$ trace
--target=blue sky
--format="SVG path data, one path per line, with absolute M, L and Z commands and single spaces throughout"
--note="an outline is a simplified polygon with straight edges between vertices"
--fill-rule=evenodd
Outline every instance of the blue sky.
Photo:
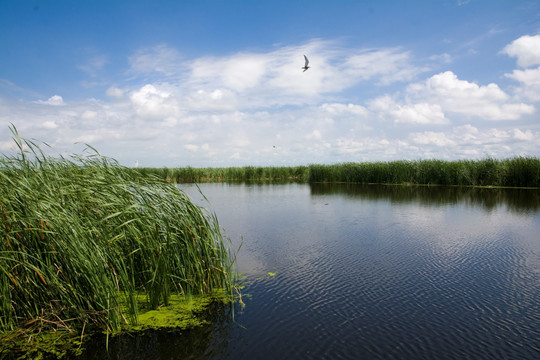
M 461 0 L 413 1 L 60 1 L 0 0 L 0 153 L 9 154 L 14 150 L 9 125 L 14 124 L 22 136 L 46 142 L 59 154 L 81 153 L 86 143 L 127 166 L 270 166 L 433 158 L 450 160 L 540 155 L 540 1 Z M 309 57 L 311 69 L 302 73 L 304 53 Z

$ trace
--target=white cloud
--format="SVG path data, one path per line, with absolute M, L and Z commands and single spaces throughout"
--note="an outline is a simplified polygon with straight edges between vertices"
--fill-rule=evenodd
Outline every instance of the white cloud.
M 530 129 L 525 131 L 525 132 L 521 130 L 516 128 L 517 129 L 513 129 L 513 135 L 515 139 L 525 141 L 530 141 L 534 140 L 534 136 Z
M 322 138 L 321 132 L 319 130 L 315 129 L 310 133 L 307 136 L 306 134 L 306 139 L 316 139 L 318 140 Z
M 502 91 L 497 84 L 491 83 L 485 86 L 481 86 L 475 83 L 458 79 L 457 75 L 450 71 L 446 71 L 432 76 L 423 83 L 412 84 L 407 88 L 410 94 L 434 104 L 439 104 L 444 112 L 451 112 L 465 115 L 469 117 L 479 117 L 488 120 L 516 120 L 525 115 L 531 114 L 535 112 L 534 106 L 522 103 L 512 103 L 509 95 Z
M 409 52 L 400 48 L 360 49 L 342 47 L 338 42 L 314 40 L 297 46 L 275 47 L 265 52 L 240 52 L 219 56 L 184 59 L 176 50 L 163 45 L 138 51 L 130 59 L 131 67 L 124 82 L 117 79 L 106 91 L 105 100 L 89 99 L 66 104 L 58 94 L 45 101 L 17 102 L 0 97 L 0 127 L 15 123 L 23 136 L 40 138 L 63 151 L 78 141 L 96 146 L 100 152 L 130 165 L 138 161 L 141 166 L 206 166 L 306 164 L 316 162 L 370 161 L 424 158 L 466 158 L 540 153 L 539 133 L 530 116 L 536 109 L 523 101 L 526 94 L 534 101 L 540 75 L 538 69 L 519 69 L 505 76 L 519 82 L 520 88 L 505 89 L 494 83 L 484 85 L 463 79 L 451 71 L 426 75 L 423 81 L 414 80 L 426 68 Z M 302 73 L 303 53 L 309 56 L 312 68 Z M 503 121 L 497 125 L 483 120 L 514 120 L 511 127 Z M 427 61 L 451 60 L 446 56 L 438 56 Z
M 208 58 L 197 59 L 191 66 L 192 71 L 191 76 L 191 80 L 195 82 L 204 84 L 211 83 L 216 79 L 220 79 L 220 85 L 238 92 L 244 91 L 259 85 L 263 76 L 268 70 L 266 69 L 269 61 L 267 57 L 257 54 L 237 54 L 226 59 Z
M 386 158 L 397 153 L 399 148 L 402 144 L 398 142 L 392 142 L 385 138 L 377 137 L 352 138 L 348 137 L 341 137 L 332 142 L 332 147 L 337 155 L 340 157 L 345 156 L 350 156 L 357 161 L 370 161 L 384 156 Z
M 81 118 L 85 120 L 90 120 L 96 118 L 97 114 L 98 115 L 96 111 L 89 110 L 85 110 L 81 115 Z
M 412 65 L 410 59 L 411 56 L 409 52 L 403 51 L 396 48 L 392 49 L 379 49 L 363 51 L 346 56 L 342 68 L 348 77 L 352 79 L 359 79 L 366 80 L 375 77 L 379 77 L 379 83 L 384 84 L 388 84 L 393 82 L 406 81 L 410 81 L 419 73 L 426 70 Z
M 455 144 L 455 142 L 447 137 L 445 133 L 437 132 L 426 131 L 424 132 L 411 133 L 410 137 L 413 143 L 421 145 L 435 145 L 441 147 L 446 146 L 450 146 Z
M 506 46 L 502 51 L 504 53 L 511 57 L 517 57 L 517 64 L 521 67 L 525 68 L 536 65 L 540 65 L 540 35 L 536 35 L 532 36 L 528 35 L 524 35 Z
M 43 122 L 42 127 L 46 129 L 50 129 L 50 130 L 58 128 L 58 124 L 56 122 L 51 120 L 52 121 L 47 121 Z
M 209 91 L 199 89 L 183 96 L 180 100 L 185 107 L 192 110 L 211 111 L 233 111 L 239 107 L 238 101 L 238 96 L 232 91 L 225 89 L 216 89 Z
M 389 96 L 385 96 L 379 97 L 370 101 L 370 109 L 380 117 L 388 119 L 397 124 L 447 124 L 449 122 L 442 110 L 440 105 L 425 103 L 400 104 Z
M 106 91 L 106 95 L 113 98 L 118 98 L 118 99 L 123 97 L 126 91 L 117 87 L 113 86 L 110 86 Z
M 55 106 L 60 106 L 65 105 L 62 96 L 56 95 L 54 95 L 45 101 L 41 100 L 35 101 L 35 103 L 39 104 Z
M 366 116 L 368 113 L 367 109 L 363 106 L 357 105 L 351 103 L 347 104 L 333 103 L 330 104 L 326 103 L 321 105 L 321 109 L 328 113 L 332 115 L 341 115 L 346 114 L 362 116 Z
M 533 101 L 540 101 L 540 67 L 533 69 L 517 70 L 513 70 L 513 72 L 505 75 L 507 77 L 515 80 L 521 83 L 521 87 L 517 88 L 516 91 L 517 94 Z
M 172 96 L 171 92 L 165 89 L 157 89 L 154 85 L 148 84 L 131 93 L 130 98 L 135 111 L 138 115 L 147 119 L 162 119 L 170 117 L 180 116 L 180 110 L 176 98 Z
M 237 102 L 242 108 L 257 107 L 265 107 L 291 104 L 295 105 L 317 103 L 324 95 L 339 92 L 363 82 L 369 81 L 381 85 L 388 85 L 395 82 L 407 81 L 426 69 L 412 65 L 411 54 L 398 48 L 361 50 L 340 47 L 336 42 L 314 40 L 303 45 L 283 47 L 264 53 L 250 53 L 242 52 L 223 57 L 204 57 L 185 62 L 185 66 L 190 69 L 188 81 L 189 87 L 209 93 L 217 89 L 230 92 L 235 96 L 241 96 L 249 101 Z M 311 70 L 302 73 L 303 58 L 302 54 L 306 54 L 310 60 Z
M 198 150 L 199 148 L 199 146 L 194 144 L 188 144 L 184 145 L 184 147 L 185 148 L 190 151 L 194 152 Z
M 445 124 L 449 122 L 445 117 L 440 105 L 434 104 L 421 103 L 408 106 L 398 106 L 396 110 L 391 111 L 396 123 L 405 123 L 428 124 Z

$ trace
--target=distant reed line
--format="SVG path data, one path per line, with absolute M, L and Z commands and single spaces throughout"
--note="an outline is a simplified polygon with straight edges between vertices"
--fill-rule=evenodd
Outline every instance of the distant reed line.
M 446 161 L 440 160 L 425 160 L 403 161 L 348 163 L 329 165 L 312 164 L 307 166 L 283 167 L 255 167 L 251 166 L 222 168 L 195 168 L 191 167 L 177 168 L 137 168 L 136 171 L 143 174 L 152 174 L 172 182 L 184 183 L 195 182 L 252 181 L 295 181 L 307 183 L 330 183 L 334 182 L 349 183 L 436 185 L 465 186 L 536 187 L 540 187 L 540 159 L 535 157 L 515 157 L 507 159 L 494 159 Z
M 187 297 L 221 291 L 232 292 L 234 273 L 228 238 L 223 237 L 216 216 L 193 204 L 178 187 L 152 175 L 130 171 L 113 160 L 93 152 L 85 156 L 74 156 L 69 159 L 47 157 L 36 143 L 20 138 L 15 128 L 11 128 L 19 153 L 14 156 L 0 156 L 0 334 L 19 329 L 30 334 L 34 331 L 65 329 L 79 331 L 92 325 L 106 332 L 119 330 L 128 324 L 137 324 L 141 294 L 152 310 L 168 303 L 171 293 Z

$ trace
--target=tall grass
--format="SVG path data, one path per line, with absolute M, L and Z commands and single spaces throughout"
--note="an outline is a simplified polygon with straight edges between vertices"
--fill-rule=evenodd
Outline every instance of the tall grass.
M 218 289 L 232 289 L 232 264 L 227 241 L 222 234 L 216 218 L 191 202 L 181 190 L 157 177 L 128 171 L 113 160 L 101 156 L 96 152 L 83 156 L 52 158 L 45 155 L 36 143 L 20 138 L 15 128 L 11 128 L 19 151 L 16 156 L 0 156 L 0 333 L 26 326 L 78 328 L 93 324 L 107 331 L 119 330 L 125 322 L 136 323 L 138 311 L 137 295 L 145 294 L 152 309 L 167 303 L 171 293 L 182 294 L 188 297 L 193 294 L 207 294 Z
M 453 161 L 431 160 L 403 161 L 360 163 L 348 163 L 333 165 L 309 165 L 308 181 L 313 183 L 318 182 L 374 183 L 381 184 L 423 184 L 469 186 L 497 186 L 520 187 L 540 187 L 540 159 L 531 157 L 516 157 L 508 159 L 497 160 L 489 158 L 481 160 L 469 160 Z
M 196 168 L 191 167 L 177 168 L 138 168 L 134 171 L 144 174 L 152 174 L 173 182 L 182 183 L 218 182 L 229 181 L 299 181 L 303 182 L 307 181 L 309 168 L 307 166 L 285 167 L 262 167 L 247 166 L 243 167 L 236 167 Z
M 533 157 L 514 157 L 514 158 L 498 160 L 493 159 L 449 161 L 435 160 L 347 163 L 328 165 L 313 164 L 308 166 L 284 167 L 255 167 L 251 166 L 223 168 L 140 168 L 131 170 L 143 174 L 152 174 L 168 181 L 181 183 L 198 182 L 247 181 L 292 181 L 316 183 L 321 182 L 367 183 L 388 184 L 405 184 L 475 186 L 540 187 L 540 159 Z

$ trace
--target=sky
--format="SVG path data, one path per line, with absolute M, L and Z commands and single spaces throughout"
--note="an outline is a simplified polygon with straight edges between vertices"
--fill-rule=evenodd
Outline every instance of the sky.
M 85 154 L 86 144 L 126 166 L 165 167 L 284 166 L 353 162 L 434 159 L 450 160 L 540 156 L 540 1 L 511 0 L 303 1 L 184 0 L 180 1 L 0 0 L 0 153 L 11 156 L 15 149 L 10 126 L 14 126 L 22 137 L 49 144 L 43 148 L 54 155 Z M 309 59 L 309 69 L 303 72 L 305 54 Z

